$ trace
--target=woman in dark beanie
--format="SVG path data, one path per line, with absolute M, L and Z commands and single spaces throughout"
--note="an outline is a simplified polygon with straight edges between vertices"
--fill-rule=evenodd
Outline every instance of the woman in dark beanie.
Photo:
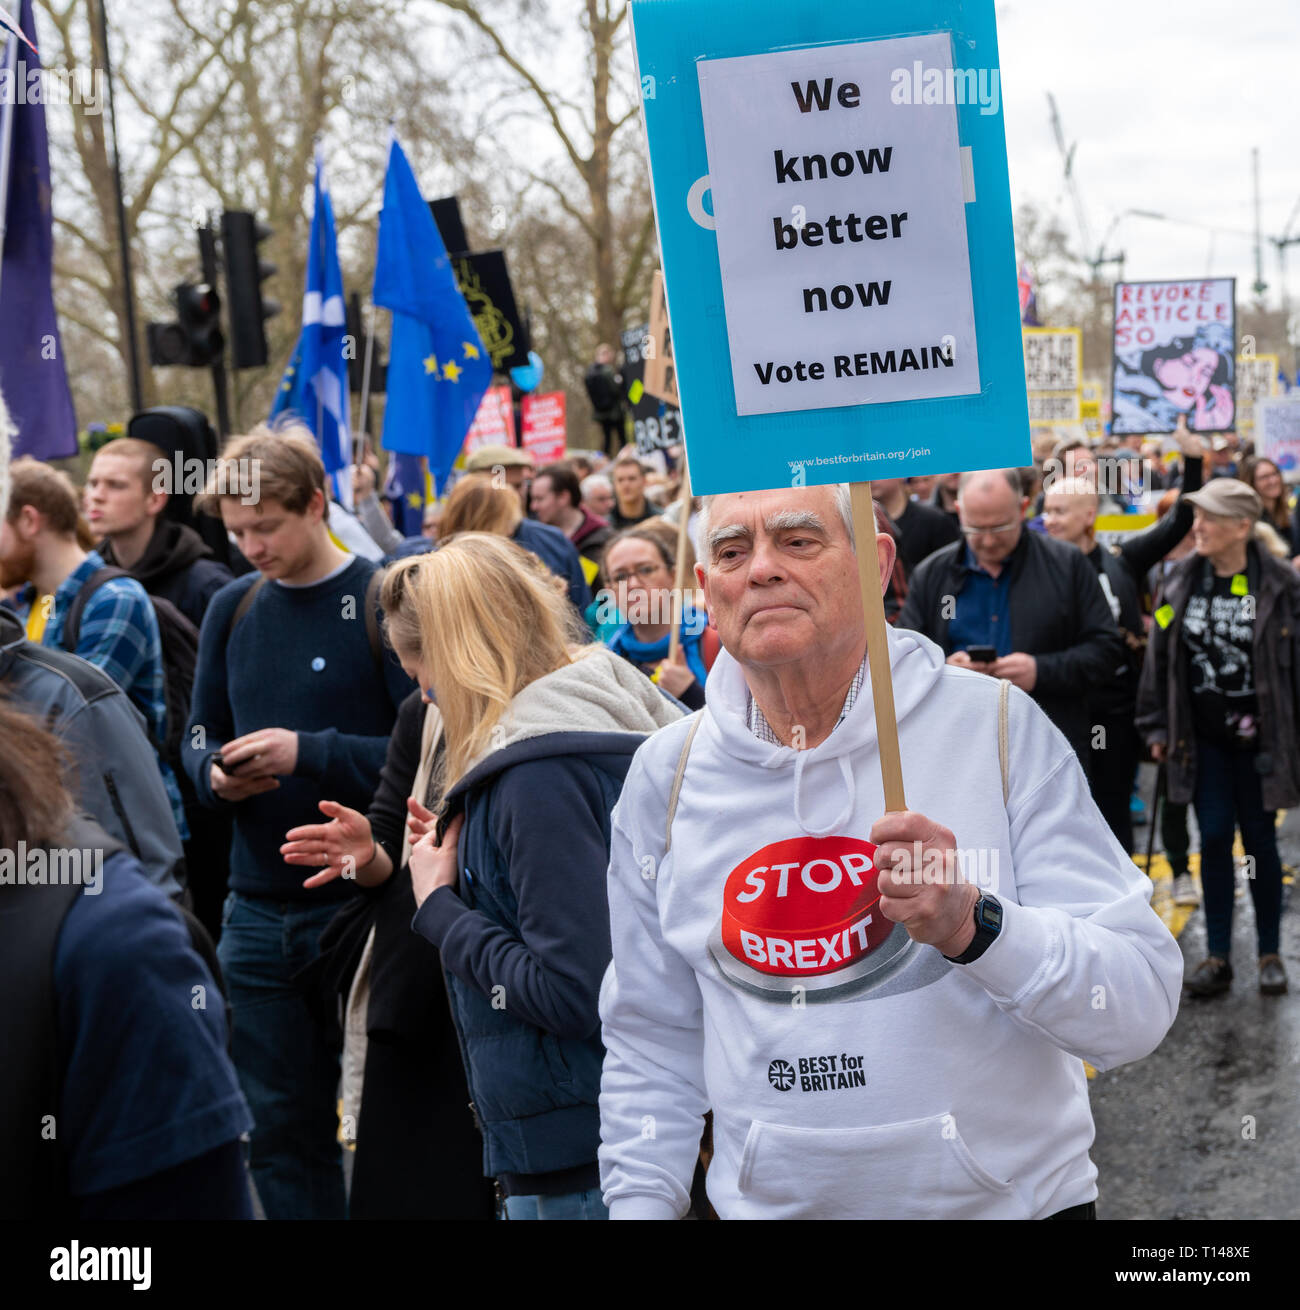
M 1194 505 L 1194 553 L 1170 571 L 1147 652 L 1139 695 L 1137 723 L 1158 763 L 1167 763 L 1169 800 L 1195 803 L 1202 844 L 1201 865 L 1209 954 L 1186 981 L 1190 996 L 1214 996 L 1228 990 L 1233 976 L 1230 959 L 1234 888 L 1233 837 L 1237 827 L 1254 866 L 1249 886 L 1256 914 L 1260 992 L 1277 995 L 1287 990 L 1286 974 L 1278 953 L 1282 871 L 1275 836 L 1275 811 L 1300 804 L 1300 740 L 1293 672 L 1300 658 L 1295 627 L 1300 619 L 1300 575 L 1252 540 L 1262 507 L 1258 494 L 1243 482 L 1223 477 L 1187 497 Z

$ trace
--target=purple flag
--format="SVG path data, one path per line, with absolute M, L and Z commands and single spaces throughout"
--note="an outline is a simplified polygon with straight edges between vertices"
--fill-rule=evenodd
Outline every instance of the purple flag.
M 53 247 L 50 173 L 45 109 L 41 94 L 40 60 L 35 51 L 2 30 L 4 57 L 0 64 L 0 160 L 8 140 L 9 176 L 0 176 L 0 219 L 3 223 L 3 261 L 0 270 L 0 386 L 17 429 L 14 454 L 49 459 L 75 455 L 78 449 L 76 425 L 52 294 Z M 17 18 L 25 35 L 35 39 L 32 0 L 22 0 Z

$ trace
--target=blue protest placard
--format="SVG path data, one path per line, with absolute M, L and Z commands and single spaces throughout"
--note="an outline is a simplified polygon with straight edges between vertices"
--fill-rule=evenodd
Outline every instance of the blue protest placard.
M 1027 404 L 993 1 L 916 0 L 908 5 L 829 6 L 811 0 L 632 0 L 635 43 L 692 487 L 699 494 L 1021 465 L 1030 462 Z

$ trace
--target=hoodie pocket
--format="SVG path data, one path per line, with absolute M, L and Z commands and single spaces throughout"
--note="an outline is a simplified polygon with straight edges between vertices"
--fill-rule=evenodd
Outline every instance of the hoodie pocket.
M 568 1090 L 572 1085 L 572 1075 L 558 1040 L 553 1034 L 541 1033 L 541 1040 L 544 1057 L 551 1076 L 558 1087 Z
M 873 1127 L 833 1129 L 807 1129 L 753 1120 L 745 1141 L 736 1188 L 754 1206 L 749 1216 L 779 1219 L 1028 1219 L 1029 1213 L 1013 1183 L 999 1179 L 978 1162 L 963 1139 L 951 1114 Z

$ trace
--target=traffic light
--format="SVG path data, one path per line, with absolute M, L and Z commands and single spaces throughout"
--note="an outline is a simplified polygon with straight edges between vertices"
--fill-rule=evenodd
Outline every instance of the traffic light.
M 253 214 L 245 211 L 227 211 L 222 214 L 221 225 L 232 348 L 232 364 L 235 369 L 265 366 L 270 361 L 263 322 L 281 311 L 276 301 L 263 298 L 261 283 L 277 271 L 276 266 L 260 260 L 257 246 L 271 235 L 272 229 L 258 222 Z
M 151 323 L 147 325 L 147 340 L 150 362 L 153 366 L 205 366 L 220 360 L 224 347 L 224 340 L 220 325 L 220 299 L 213 288 L 205 284 L 181 283 L 174 289 L 173 296 L 177 306 L 178 320 L 170 323 Z

